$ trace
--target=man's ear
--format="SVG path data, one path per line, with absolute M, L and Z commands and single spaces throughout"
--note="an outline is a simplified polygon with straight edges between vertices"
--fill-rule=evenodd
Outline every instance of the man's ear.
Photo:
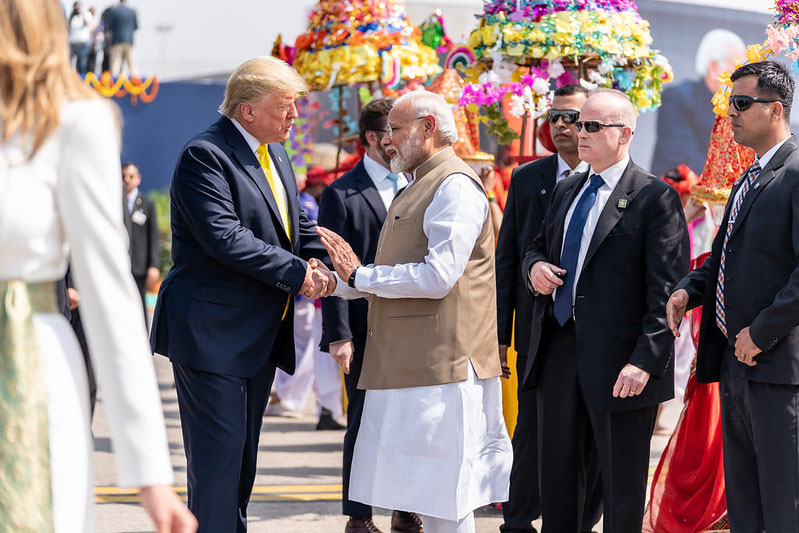
M 776 102 L 770 118 L 772 122 L 783 120 L 784 111 L 784 106 L 782 102 Z
M 367 130 L 364 135 L 366 139 L 368 146 L 363 147 L 366 148 L 375 145 L 379 145 L 381 140 L 382 135 L 376 132 L 371 130 Z
M 252 105 L 248 103 L 243 103 L 239 105 L 239 113 L 237 118 L 246 122 L 252 122 L 254 118 Z
M 434 116 L 430 115 L 424 117 L 423 126 L 423 132 L 425 138 L 431 138 L 434 134 L 436 126 L 436 120 Z

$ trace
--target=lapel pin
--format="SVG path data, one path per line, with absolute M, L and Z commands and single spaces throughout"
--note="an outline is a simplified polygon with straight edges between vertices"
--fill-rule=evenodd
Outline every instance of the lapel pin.
M 760 184 L 759 180 L 757 183 L 756 181 L 753 187 L 755 189 L 759 188 Z
M 544 195 L 548 192 L 547 191 L 546 189 L 542 189 L 540 192 L 540 194 Z
M 628 200 L 626 198 L 622 198 L 618 200 L 617 207 L 621 209 L 622 209 L 626 208 L 628 204 Z

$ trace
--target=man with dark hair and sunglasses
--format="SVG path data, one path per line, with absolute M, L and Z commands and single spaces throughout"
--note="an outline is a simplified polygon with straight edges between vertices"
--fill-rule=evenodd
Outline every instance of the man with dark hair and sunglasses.
M 585 440 L 597 446 L 603 501 L 603 530 L 610 532 L 641 531 L 648 474 L 650 442 L 659 403 L 673 397 L 672 336 L 665 321 L 665 302 L 672 288 L 688 270 L 690 253 L 688 235 L 681 200 L 674 189 L 630 161 L 629 149 L 636 123 L 635 111 L 629 99 L 619 91 L 604 88 L 591 95 L 581 109 L 577 125 L 579 157 L 589 165 L 588 170 L 565 179 L 555 187 L 551 206 L 522 263 L 529 291 L 534 294 L 530 346 L 522 387 L 537 387 L 539 415 L 541 500 L 544 531 L 579 532 L 585 488 L 582 479 Z
M 547 113 L 552 139 L 557 149 L 556 154 L 525 164 L 513 170 L 504 216 L 497 243 L 496 256 L 498 324 L 499 349 L 504 361 L 512 338 L 515 324 L 515 347 L 517 354 L 516 372 L 521 377 L 526 366 L 530 335 L 532 300 L 526 288 L 521 263 L 531 240 L 538 234 L 556 184 L 574 173 L 584 172 L 589 166 L 578 157 L 576 122 L 589 92 L 580 85 L 568 84 L 555 90 L 551 109 Z M 504 523 L 499 529 L 504 532 L 535 532 L 531 522 L 541 514 L 538 480 L 538 434 L 536 392 L 518 390 L 519 412 L 513 438 L 514 457 L 511 475 L 509 499 L 503 506 Z M 595 488 L 593 496 L 587 498 L 581 531 L 590 531 L 601 515 L 601 492 L 598 485 L 598 471 L 594 451 L 591 472 L 588 476 L 588 486 Z M 594 447 L 587 448 L 589 455 Z
M 753 148 L 758 158 L 734 184 L 720 229 L 714 241 L 710 259 L 686 276 L 672 293 L 667 306 L 669 325 L 676 336 L 684 310 L 702 305 L 703 310 L 697 358 L 697 377 L 700 382 L 720 382 L 721 410 L 727 507 L 731 531 L 796 531 L 799 514 L 799 454 L 796 435 L 799 424 L 799 192 L 799 141 L 790 133 L 789 120 L 795 85 L 787 68 L 772 60 L 743 65 L 730 76 L 733 82 L 728 113 L 736 143 Z

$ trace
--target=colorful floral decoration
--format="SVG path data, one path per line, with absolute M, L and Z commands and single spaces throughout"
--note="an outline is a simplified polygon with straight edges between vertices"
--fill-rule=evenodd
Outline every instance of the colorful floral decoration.
M 745 64 L 766 60 L 782 52 L 790 61 L 792 70 L 794 75 L 799 75 L 799 0 L 777 0 L 774 7 L 776 11 L 775 19 L 766 27 L 766 38 L 762 44 L 756 44 L 748 46 L 744 60 L 737 58 L 733 61 L 736 68 Z M 715 113 L 720 116 L 726 116 L 728 109 L 728 101 L 732 86 L 729 72 L 724 72 L 720 77 L 721 85 L 712 98 Z
M 153 101 L 157 95 L 159 87 L 159 82 L 157 77 L 151 77 L 142 81 L 139 77 L 135 76 L 128 78 L 125 74 L 121 74 L 115 81 L 110 73 L 106 71 L 99 78 L 92 72 L 88 72 L 84 78 L 84 82 L 105 98 L 123 98 L 127 96 L 131 97 L 131 103 L 135 104 L 140 100 L 144 103 L 149 103 Z
M 434 13 L 429 16 L 420 26 L 421 34 L 421 40 L 424 44 L 433 49 L 440 54 L 446 53 L 453 48 L 454 44 L 448 36 L 446 30 L 441 9 L 436 9 Z
M 296 100 L 298 114 L 291 131 L 289 140 L 284 144 L 295 172 L 299 174 L 306 174 L 311 161 L 311 149 L 315 122 L 322 117 L 321 104 L 314 92 Z
M 716 223 L 719 225 L 733 184 L 753 162 L 756 156 L 755 152 L 750 148 L 737 144 L 733 139 L 733 134 L 729 118 L 725 116 L 717 116 L 711 135 L 707 158 L 699 183 L 691 188 L 691 196 L 698 201 L 709 203 Z
M 296 39 L 292 64 L 316 89 L 324 89 L 337 85 L 388 79 L 396 86 L 396 80 L 424 80 L 441 72 L 435 50 L 421 42 L 422 32 L 408 20 L 402 0 L 320 0 L 309 16 L 308 29 Z
M 550 87 L 579 82 L 588 88 L 611 87 L 624 91 L 639 111 L 656 108 L 660 103 L 662 84 L 673 80 L 673 73 L 667 59 L 651 48 L 652 41 L 648 23 L 639 16 L 635 0 L 485 0 L 483 13 L 478 26 L 471 34 L 468 43 L 477 60 L 463 70 L 470 84 L 465 87 L 461 105 L 476 105 L 491 123 L 495 117 L 506 124 L 489 124 L 495 129 L 507 132 L 507 124 L 502 113 L 497 111 L 503 102 L 508 103 L 511 115 L 536 118 L 545 113 L 550 104 Z

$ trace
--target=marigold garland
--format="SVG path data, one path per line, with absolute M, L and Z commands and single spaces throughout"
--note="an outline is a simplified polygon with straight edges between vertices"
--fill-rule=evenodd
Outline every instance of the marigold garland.
M 96 74 L 92 72 L 88 72 L 84 78 L 84 82 L 105 98 L 121 98 L 130 95 L 132 104 L 136 104 L 139 99 L 144 103 L 151 103 L 157 95 L 159 87 L 159 81 L 156 75 L 142 81 L 137 75 L 129 79 L 125 74 L 121 74 L 115 81 L 110 73 L 106 71 L 98 78 Z

